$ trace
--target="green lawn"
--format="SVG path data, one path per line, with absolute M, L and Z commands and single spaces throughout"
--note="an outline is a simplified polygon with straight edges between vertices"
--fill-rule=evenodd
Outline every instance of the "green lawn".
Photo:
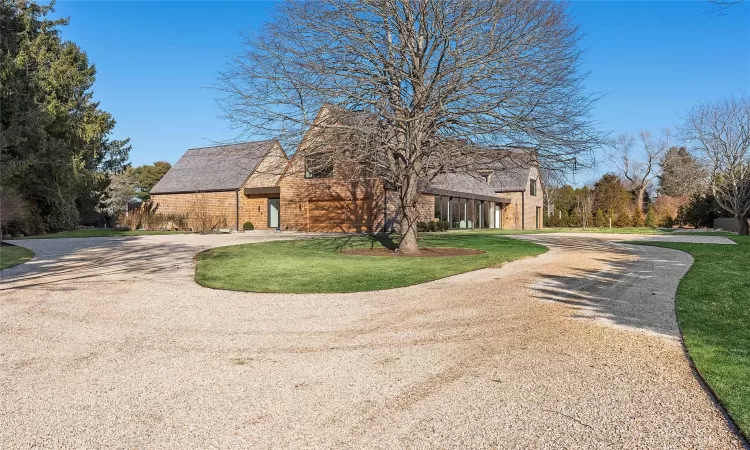
M 694 264 L 679 285 L 676 300 L 677 316 L 688 351 L 698 369 L 719 398 L 745 436 L 750 438 L 750 237 L 746 236 L 729 237 L 739 245 L 664 243 L 637 243 L 677 249 L 691 254 L 694 258 Z
M 77 230 L 65 231 L 41 235 L 30 236 L 26 236 L 22 239 L 45 239 L 68 238 L 108 237 L 123 236 L 159 235 L 170 234 L 184 234 L 188 232 L 166 231 L 136 231 L 109 229 L 81 229 Z
M 566 232 L 589 233 L 635 234 L 642 234 L 657 235 L 662 234 L 675 233 L 679 229 L 671 228 L 656 228 L 636 227 L 614 228 L 599 228 L 592 227 L 588 228 L 552 228 L 517 230 L 485 229 L 471 230 L 461 230 L 456 232 L 484 233 L 506 235 L 529 234 L 558 233 Z M 736 233 L 724 232 L 700 232 L 698 235 L 731 236 Z
M 3 244 L 5 245 L 0 245 L 0 270 L 6 269 L 23 263 L 31 259 L 35 255 L 32 251 L 22 247 L 13 245 Z
M 387 289 L 412 285 L 478 269 L 501 265 L 508 261 L 544 253 L 545 247 L 528 242 L 484 234 L 435 233 L 421 235 L 420 242 L 421 247 L 445 247 L 478 249 L 486 253 L 476 255 L 449 257 L 427 257 L 423 258 L 380 256 L 360 256 L 343 254 L 342 250 L 364 247 L 382 247 L 374 238 L 363 236 L 348 236 L 307 240 L 238 245 L 211 249 L 198 254 L 195 280 L 203 286 L 222 289 L 257 292 L 306 293 L 355 292 Z

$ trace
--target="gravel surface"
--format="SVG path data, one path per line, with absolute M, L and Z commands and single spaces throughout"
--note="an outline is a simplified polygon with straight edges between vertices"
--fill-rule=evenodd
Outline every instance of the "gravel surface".
M 0 448 L 58 447 L 139 448 L 229 447 L 470 448 L 742 448 L 694 377 L 680 345 L 672 302 L 678 280 L 691 265 L 691 256 L 674 250 L 614 244 L 611 240 L 640 238 L 608 235 L 522 235 L 552 248 L 542 256 L 411 287 L 373 293 L 301 295 L 253 294 L 204 289 L 193 283 L 193 254 L 204 247 L 294 236 L 285 234 L 264 233 L 227 236 L 169 236 L 16 241 L 37 253 L 33 262 L 2 272 L 0 311 Z

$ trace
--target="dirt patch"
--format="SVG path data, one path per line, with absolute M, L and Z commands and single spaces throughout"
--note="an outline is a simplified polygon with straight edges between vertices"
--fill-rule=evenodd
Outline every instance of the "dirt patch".
M 485 252 L 475 249 L 457 248 L 421 248 L 419 254 L 404 254 L 397 251 L 384 248 L 360 248 L 343 251 L 343 253 L 349 255 L 372 256 L 412 257 L 451 257 L 477 255 Z

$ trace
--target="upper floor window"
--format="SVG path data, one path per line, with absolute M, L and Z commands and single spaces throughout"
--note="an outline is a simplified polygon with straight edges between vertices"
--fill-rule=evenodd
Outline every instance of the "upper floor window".
M 305 178 L 328 178 L 332 176 L 333 172 L 333 164 L 329 155 L 323 154 L 319 154 L 315 155 L 312 155 L 305 157 Z
M 530 195 L 532 196 L 536 196 L 537 194 L 537 180 L 535 179 L 531 179 L 530 182 Z

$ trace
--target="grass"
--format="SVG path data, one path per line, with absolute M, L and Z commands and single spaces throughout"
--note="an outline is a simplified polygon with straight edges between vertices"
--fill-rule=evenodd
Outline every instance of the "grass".
M 479 233 L 430 233 L 420 236 L 421 247 L 445 247 L 478 249 L 486 253 L 466 256 L 416 258 L 384 256 L 362 256 L 342 254 L 343 249 L 383 246 L 375 238 L 364 236 L 349 236 L 306 240 L 273 242 L 214 248 L 198 254 L 195 279 L 202 286 L 221 289 L 256 292 L 307 293 L 358 292 L 404 287 L 474 270 L 501 265 L 506 262 L 529 256 L 533 256 L 546 252 L 546 247 L 528 242 Z
M 539 229 L 517 230 L 488 229 L 468 230 L 462 230 L 458 232 L 467 232 L 484 233 L 504 235 L 531 234 L 560 233 L 565 232 L 588 233 L 636 234 L 660 235 L 673 233 L 679 230 L 675 228 L 656 228 L 634 227 L 608 228 L 599 228 L 592 227 L 588 228 L 547 228 Z M 736 233 L 724 232 L 699 232 L 703 236 L 731 236 Z
M 22 247 L 8 244 L 0 245 L 0 270 L 6 269 L 26 262 L 31 259 L 34 255 L 32 251 Z
M 110 229 L 81 229 L 77 230 L 65 231 L 41 235 L 26 236 L 22 239 L 46 239 L 69 238 L 109 237 L 124 236 L 158 235 L 173 234 L 185 234 L 188 232 L 170 231 L 137 231 Z
M 732 236 L 737 245 L 636 242 L 640 244 L 671 248 L 687 252 L 693 256 L 694 264 L 679 284 L 676 300 L 677 316 L 687 349 L 697 368 L 718 397 L 746 438 L 750 438 L 750 236 Z

